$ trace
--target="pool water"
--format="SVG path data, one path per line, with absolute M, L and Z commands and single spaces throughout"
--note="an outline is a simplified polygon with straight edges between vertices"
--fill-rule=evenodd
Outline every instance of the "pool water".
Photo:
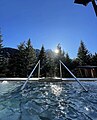
M 88 92 L 84 92 L 82 88 L 80 87 L 78 83 L 75 82 L 71 83 L 66 83 L 62 82 L 52 83 L 32 82 L 27 84 L 25 89 L 22 92 L 20 89 L 23 84 L 23 82 L 6 82 L 4 83 L 0 83 L 0 120 L 97 120 L 97 82 L 88 82 L 82 83 L 88 90 Z

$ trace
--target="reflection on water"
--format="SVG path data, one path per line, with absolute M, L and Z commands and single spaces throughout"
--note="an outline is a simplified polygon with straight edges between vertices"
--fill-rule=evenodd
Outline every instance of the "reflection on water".
M 87 83 L 83 83 L 85 87 L 90 91 L 88 92 L 83 92 L 83 89 L 76 83 L 41 83 L 36 82 L 28 83 L 26 87 L 23 91 L 20 91 L 21 85 L 24 83 L 10 82 L 8 84 L 4 84 L 0 83 L 0 92 L 1 90 L 0 97 L 0 120 L 97 120 L 97 83 L 95 82 Z M 4 90 L 5 88 L 5 92 Z
M 0 83 L 0 95 L 4 95 L 2 94 L 7 93 L 10 91 L 11 91 L 16 88 L 19 84 L 16 83 L 18 82 L 11 83 L 13 82 L 3 81 Z
M 59 96 L 61 94 L 62 90 L 62 88 L 60 84 L 59 85 L 55 85 L 51 83 L 50 85 L 52 93 L 57 96 Z

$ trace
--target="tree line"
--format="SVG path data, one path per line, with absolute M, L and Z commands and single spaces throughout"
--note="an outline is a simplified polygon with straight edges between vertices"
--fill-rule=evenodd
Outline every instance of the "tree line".
M 40 61 L 40 77 L 51 77 L 55 76 L 59 77 L 60 76 L 59 71 L 59 60 L 61 60 L 76 76 L 80 76 L 80 74 L 77 69 L 76 71 L 77 66 L 93 65 L 97 66 L 97 53 L 96 53 L 93 55 L 89 52 L 85 45 L 83 41 L 80 42 L 80 47 L 79 45 L 77 56 L 75 59 L 71 59 L 68 53 L 65 53 L 64 49 L 63 51 L 60 44 L 57 45 L 57 50 L 59 51 L 57 54 L 55 53 L 51 50 L 45 50 L 45 47 L 42 45 L 41 49 L 37 51 L 34 49 L 30 39 L 25 43 L 25 42 L 20 43 L 17 48 L 17 52 L 14 52 L 14 54 L 10 54 L 6 56 L 5 57 L 2 53 L 3 45 L 2 35 L 0 33 L 0 77 L 28 77 L 28 76 L 38 61 L 39 59 Z M 62 67 L 62 77 L 71 77 L 71 76 L 63 66 Z M 35 73 L 34 71 L 33 77 L 37 77 L 38 73 L 38 68 L 36 68 Z

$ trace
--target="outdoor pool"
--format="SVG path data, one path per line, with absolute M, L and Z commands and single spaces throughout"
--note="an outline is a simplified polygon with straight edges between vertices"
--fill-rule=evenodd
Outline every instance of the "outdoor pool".
M 82 82 L 82 83 L 88 90 L 88 92 L 84 92 L 83 90 L 78 83 L 74 82 L 70 83 L 60 82 L 53 83 L 39 82 L 32 82 L 27 84 L 25 89 L 22 91 L 20 91 L 21 87 L 22 86 L 24 82 L 5 82 L 1 83 L 0 81 L 0 120 L 97 120 L 97 82 Z

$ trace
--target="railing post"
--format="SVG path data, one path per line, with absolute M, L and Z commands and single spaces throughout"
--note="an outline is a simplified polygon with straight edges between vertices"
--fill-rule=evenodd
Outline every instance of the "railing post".
M 62 70 L 61 61 L 60 64 L 60 78 L 62 78 Z
M 75 76 L 67 67 L 61 60 L 59 60 L 62 64 L 67 70 L 74 78 L 80 85 L 86 92 L 87 90 L 80 82 Z
M 39 61 L 38 72 L 38 79 L 40 76 L 40 63 Z
M 23 90 L 29 80 L 36 68 L 40 62 L 40 61 L 39 59 L 38 63 L 37 63 L 32 71 L 25 82 L 21 88 L 21 90 Z

